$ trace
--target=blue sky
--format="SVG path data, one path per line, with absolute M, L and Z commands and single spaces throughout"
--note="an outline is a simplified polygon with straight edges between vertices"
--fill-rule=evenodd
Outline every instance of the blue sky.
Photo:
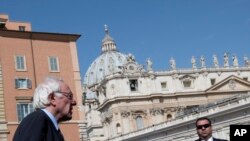
M 154 70 L 169 70 L 169 60 L 172 56 L 176 61 L 177 68 L 191 68 L 190 58 L 193 56 L 197 57 L 197 64 L 201 55 L 205 56 L 207 66 L 212 66 L 212 58 L 213 54 L 217 55 L 221 65 L 224 52 L 228 52 L 231 58 L 236 54 L 241 65 L 243 64 L 243 56 L 250 58 L 250 0 L 104 0 L 34 0 L 0 0 L 0 13 L 4 13 L 9 15 L 10 20 L 15 21 L 26 21 L 32 23 L 32 30 L 42 32 L 71 33 L 82 34 L 81 38 L 77 41 L 79 62 L 82 76 L 83 77 L 88 67 L 101 53 L 101 42 L 104 36 L 104 24 L 108 25 L 110 34 L 114 39 L 120 52 L 127 54 L 132 53 L 135 57 L 138 63 L 145 65 L 147 57 L 152 59 Z

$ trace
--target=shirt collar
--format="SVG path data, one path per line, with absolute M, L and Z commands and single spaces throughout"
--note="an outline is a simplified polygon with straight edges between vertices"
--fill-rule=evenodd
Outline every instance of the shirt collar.
M 212 135 L 208 140 L 209 141 L 213 141 Z
M 57 120 L 56 119 L 52 114 L 53 113 L 51 113 L 46 109 L 40 109 L 45 112 L 51 120 L 57 130 L 59 129 Z
M 212 136 L 206 141 L 213 141 L 213 137 Z M 206 140 L 202 140 L 200 141 L 204 141 Z

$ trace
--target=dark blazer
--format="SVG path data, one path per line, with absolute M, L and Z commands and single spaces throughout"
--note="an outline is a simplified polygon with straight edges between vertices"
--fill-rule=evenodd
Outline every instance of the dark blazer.
M 39 110 L 36 111 L 30 114 L 22 120 L 15 133 L 13 139 L 13 141 L 64 141 L 63 135 L 56 129 L 53 123 L 50 118 L 49 118 L 45 112 L 39 109 Z
M 227 140 L 215 138 L 213 136 L 213 141 L 229 141 Z M 194 140 L 197 141 L 202 141 L 200 139 L 196 139 L 198 140 Z

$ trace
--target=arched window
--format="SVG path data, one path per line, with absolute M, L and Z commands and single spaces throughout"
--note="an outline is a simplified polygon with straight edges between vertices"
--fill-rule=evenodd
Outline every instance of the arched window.
M 167 115 L 167 120 L 171 120 L 172 119 L 172 115 L 170 114 Z
M 144 127 L 143 122 L 143 118 L 141 116 L 137 116 L 136 119 L 136 123 L 137 129 L 142 129 Z
M 121 133 L 121 127 L 119 123 L 116 124 L 116 129 L 118 134 Z

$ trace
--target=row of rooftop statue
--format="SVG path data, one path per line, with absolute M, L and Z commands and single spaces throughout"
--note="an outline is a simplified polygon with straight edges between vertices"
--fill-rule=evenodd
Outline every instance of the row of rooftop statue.
M 229 68 L 230 64 L 229 66 L 229 57 L 228 53 L 224 53 L 223 60 L 223 67 L 225 68 Z M 240 66 L 239 65 L 238 59 L 236 55 L 232 56 L 232 66 L 236 68 Z M 213 55 L 213 62 L 214 68 L 220 68 L 219 63 L 217 56 L 218 55 Z M 176 63 L 173 57 L 171 57 L 171 59 L 169 61 L 171 70 L 175 70 L 176 68 Z M 205 58 L 206 57 L 202 56 L 200 58 L 200 66 L 201 64 L 200 68 L 206 68 Z M 150 58 L 148 58 L 147 63 L 147 70 L 150 71 L 152 70 L 152 67 L 153 63 Z M 196 63 L 196 59 L 193 55 L 191 59 L 192 69 L 197 69 Z M 250 67 L 250 60 L 245 55 L 244 60 L 244 66 L 246 67 Z

